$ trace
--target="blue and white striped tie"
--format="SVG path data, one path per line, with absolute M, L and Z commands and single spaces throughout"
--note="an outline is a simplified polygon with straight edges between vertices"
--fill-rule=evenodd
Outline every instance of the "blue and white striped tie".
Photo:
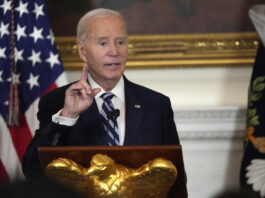
M 119 134 L 117 122 L 116 118 L 109 118 L 109 113 L 111 112 L 113 113 L 115 109 L 111 100 L 114 95 L 110 92 L 107 92 L 101 95 L 104 101 L 102 107 L 101 116 L 102 114 L 103 126 L 104 128 L 107 133 L 108 139 L 108 143 L 111 147 L 112 146 L 120 145 L 119 140 Z

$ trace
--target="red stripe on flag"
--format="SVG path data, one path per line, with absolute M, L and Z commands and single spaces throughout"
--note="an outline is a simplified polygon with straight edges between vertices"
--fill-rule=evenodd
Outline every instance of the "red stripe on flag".
M 57 86 L 54 82 L 42 95 L 41 93 L 41 97 L 50 91 L 57 88 Z
M 32 136 L 29 128 L 25 117 L 24 115 L 20 115 L 20 122 L 19 127 L 9 127 L 9 130 L 12 138 L 13 144 L 15 148 L 19 158 L 21 162 L 28 146 L 32 138 Z M 56 88 L 57 88 L 56 84 L 54 83 L 41 95 L 43 95 L 52 90 Z
M 7 173 L 3 165 L 1 159 L 0 162 L 0 185 L 3 184 L 7 183 L 9 180 L 8 174 Z
M 13 144 L 16 149 L 16 151 L 20 160 L 21 161 L 30 142 L 32 138 L 32 136 L 30 130 L 28 126 L 24 115 L 21 115 L 20 118 L 20 123 L 19 127 L 9 127 L 9 130 L 12 138 Z

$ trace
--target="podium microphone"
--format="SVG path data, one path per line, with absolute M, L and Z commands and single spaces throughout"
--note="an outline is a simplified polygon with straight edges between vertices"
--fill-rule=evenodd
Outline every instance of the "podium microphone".
M 113 120 L 111 119 L 115 120 L 117 119 L 117 118 L 120 114 L 120 110 L 118 109 L 116 109 L 107 113 L 107 118 Z

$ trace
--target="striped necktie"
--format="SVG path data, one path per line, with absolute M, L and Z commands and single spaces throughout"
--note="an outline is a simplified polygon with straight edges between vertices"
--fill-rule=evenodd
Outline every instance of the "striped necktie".
M 114 95 L 110 92 L 107 92 L 101 95 L 104 101 L 102 107 L 101 116 L 102 114 L 103 126 L 104 128 L 107 133 L 108 144 L 111 146 L 113 146 L 120 145 L 119 140 L 119 133 L 118 128 L 117 121 L 115 116 L 112 116 L 115 110 L 113 103 L 112 104 L 111 100 Z

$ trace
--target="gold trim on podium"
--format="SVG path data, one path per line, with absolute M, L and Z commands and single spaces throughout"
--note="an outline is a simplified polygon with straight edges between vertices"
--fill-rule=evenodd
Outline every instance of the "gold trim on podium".
M 177 177 L 177 169 L 171 161 L 163 158 L 156 158 L 136 169 L 125 166 L 121 164 L 117 164 L 113 159 L 106 155 L 98 153 L 93 156 L 90 162 L 90 166 L 87 168 L 68 158 L 58 158 L 49 163 L 46 169 L 46 175 L 68 186 L 69 187 L 74 189 L 81 193 L 86 197 L 91 198 L 112 198 L 116 197 L 129 198 L 167 198 L 168 194 L 174 183 Z
M 49 163 L 59 158 L 66 158 L 71 160 L 70 164 L 77 163 L 69 169 L 76 171 L 76 168 L 81 166 L 84 167 L 91 167 L 91 160 L 93 165 L 99 164 L 101 168 L 105 170 L 106 166 L 104 167 L 102 162 L 105 161 L 103 157 L 99 162 L 97 158 L 93 159 L 93 155 L 102 154 L 107 156 L 113 160 L 117 165 L 121 165 L 127 167 L 131 169 L 142 170 L 140 167 L 142 167 L 157 158 L 162 158 L 169 161 L 174 164 L 177 171 L 177 176 L 172 187 L 169 192 L 167 198 L 187 198 L 188 196 L 186 185 L 186 181 L 187 183 L 182 153 L 182 149 L 181 145 L 163 145 L 159 146 L 60 146 L 42 147 L 38 147 L 39 155 L 42 169 L 44 172 Z M 60 163 L 61 168 L 68 167 L 69 163 Z M 72 173 L 71 178 L 76 177 Z M 155 165 L 161 164 L 160 162 Z M 79 177 L 79 179 L 83 179 Z
M 253 65 L 259 39 L 256 32 L 244 32 L 242 33 L 219 33 L 199 34 L 151 35 L 135 35 L 129 36 L 129 52 L 127 64 L 127 69 L 158 68 L 187 67 L 207 67 L 230 66 L 251 66 Z M 57 46 L 63 61 L 64 65 L 67 70 L 79 70 L 82 68 L 83 64 L 77 53 L 75 37 L 56 37 Z

